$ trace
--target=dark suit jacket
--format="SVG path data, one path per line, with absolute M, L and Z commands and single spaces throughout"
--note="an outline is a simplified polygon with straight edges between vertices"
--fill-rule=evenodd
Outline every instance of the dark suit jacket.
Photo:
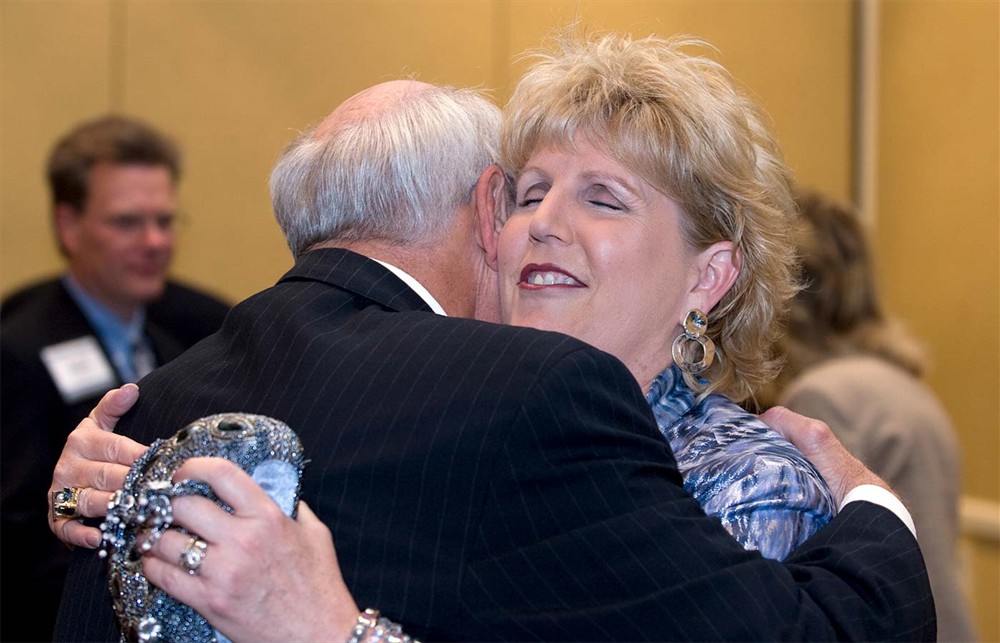
M 72 403 L 64 402 L 38 354 L 44 347 L 87 335 L 98 336 L 59 279 L 34 285 L 11 295 L 0 304 L 0 433 L 3 442 L 0 451 L 0 513 L 2 517 L 1 556 L 2 573 L 0 634 L 4 640 L 46 640 L 51 636 L 69 552 L 47 529 L 45 497 L 54 467 L 69 432 L 91 411 L 104 391 Z M 171 282 L 160 301 L 147 310 L 146 331 L 160 365 L 176 357 L 195 342 L 219 328 L 229 306 L 201 292 Z M 34 598 L 27 609 L 21 607 L 29 596 Z M 112 361 L 102 345 L 106 360 Z
M 784 565 L 745 551 L 683 491 L 675 463 L 631 374 L 618 360 L 567 336 L 433 315 L 413 291 L 377 263 L 343 250 L 310 251 L 276 286 L 236 306 L 219 332 L 144 380 L 138 407 L 118 425 L 124 433 L 145 442 L 169 435 L 197 417 L 230 410 L 263 413 L 286 421 L 302 438 L 307 459 L 302 497 L 332 529 L 345 579 L 360 605 L 376 607 L 424 640 L 846 639 L 933 639 L 933 606 L 918 546 L 903 524 L 883 508 L 856 503 Z M 95 552 L 76 550 L 57 627 L 57 639 L 115 639 L 105 584 Z

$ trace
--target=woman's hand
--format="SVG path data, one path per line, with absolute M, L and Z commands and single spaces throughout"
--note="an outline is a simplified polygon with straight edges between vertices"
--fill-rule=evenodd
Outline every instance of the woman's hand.
M 342 578 L 330 531 L 303 501 L 299 503 L 297 520 L 284 515 L 279 507 L 251 477 L 234 463 L 220 458 L 191 458 L 175 473 L 174 482 L 192 478 L 208 483 L 218 497 L 235 511 L 231 515 L 213 501 L 196 494 L 172 499 L 174 527 L 183 527 L 204 542 L 203 555 L 193 574 L 180 564 L 181 552 L 192 543 L 192 536 L 173 528 L 164 534 L 146 556 L 142 565 L 148 580 L 205 617 L 209 623 L 233 641 L 349 640 L 359 611 Z

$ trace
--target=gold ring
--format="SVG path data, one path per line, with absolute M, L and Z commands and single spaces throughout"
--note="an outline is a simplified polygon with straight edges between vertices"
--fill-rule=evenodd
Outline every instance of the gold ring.
M 64 518 L 74 518 L 79 517 L 78 508 L 79 496 L 81 489 L 78 487 L 65 487 L 61 490 L 51 492 L 53 519 Z

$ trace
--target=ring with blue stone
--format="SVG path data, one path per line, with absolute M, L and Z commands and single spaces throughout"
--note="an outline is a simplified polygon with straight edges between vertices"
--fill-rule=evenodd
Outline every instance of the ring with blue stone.
M 53 519 L 67 518 L 71 519 L 79 517 L 78 509 L 79 495 L 81 489 L 78 487 L 65 487 L 60 490 L 51 492 Z

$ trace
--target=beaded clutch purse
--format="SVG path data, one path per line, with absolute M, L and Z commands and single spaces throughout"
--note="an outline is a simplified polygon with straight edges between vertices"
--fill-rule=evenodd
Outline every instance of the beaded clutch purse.
M 172 476 L 187 458 L 207 456 L 227 458 L 246 470 L 288 516 L 295 517 L 304 462 L 300 439 L 287 425 L 270 417 L 240 413 L 226 413 L 204 417 L 189 424 L 169 439 L 155 441 L 146 453 L 133 464 L 122 488 L 111 499 L 106 520 L 102 524 L 102 556 L 109 557 L 109 586 L 123 641 L 157 641 L 224 642 L 228 640 L 196 612 L 148 582 L 142 571 L 142 555 L 171 525 L 173 517 L 170 501 L 175 496 L 198 494 L 211 498 L 227 510 L 232 510 L 219 500 L 205 483 L 196 481 L 173 483 Z

